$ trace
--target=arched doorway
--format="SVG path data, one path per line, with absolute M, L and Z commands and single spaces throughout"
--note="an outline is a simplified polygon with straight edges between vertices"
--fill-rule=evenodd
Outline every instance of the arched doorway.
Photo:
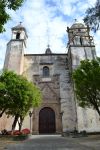
M 52 108 L 46 107 L 42 109 L 41 109 L 39 113 L 39 133 L 55 133 L 56 129 L 55 128 L 55 112 L 51 109 Z

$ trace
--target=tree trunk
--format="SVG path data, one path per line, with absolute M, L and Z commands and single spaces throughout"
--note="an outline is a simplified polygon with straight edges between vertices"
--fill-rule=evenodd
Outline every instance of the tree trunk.
M 98 112 L 98 113 L 100 117 L 100 111 L 98 106 L 96 102 L 94 104 L 92 101 L 92 105 L 93 105 L 95 110 Z
M 22 126 L 24 118 L 20 116 L 20 122 L 18 122 L 19 126 L 19 131 L 21 131 Z
M 97 104 L 97 101 L 94 100 L 97 98 L 93 97 L 95 98 L 91 100 L 90 98 L 90 102 L 93 106 L 94 108 L 98 113 L 100 117 L 100 110 Z
M 95 106 L 94 107 L 97 112 L 98 112 L 98 113 L 100 117 L 100 112 L 99 108 L 95 103 Z
M 16 124 L 18 120 L 19 116 L 18 114 L 16 115 L 15 116 L 12 126 L 12 132 L 15 130 Z
M 6 109 L 3 109 L 1 113 L 0 114 L 0 118 L 1 118 Z

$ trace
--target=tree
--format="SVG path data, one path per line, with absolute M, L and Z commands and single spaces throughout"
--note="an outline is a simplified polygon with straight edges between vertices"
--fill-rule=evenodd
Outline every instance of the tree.
M 4 24 L 8 22 L 7 21 L 10 19 L 10 15 L 7 13 L 7 9 L 11 9 L 15 11 L 21 6 L 24 1 L 25 0 L 0 0 L 0 33 L 4 31 L 5 31 Z
M 18 75 L 11 71 L 4 71 L 0 77 L 0 101 L 1 117 L 4 112 L 8 115 L 12 115 L 14 118 L 14 120 L 12 126 L 12 130 L 14 130 L 17 122 L 19 123 L 19 130 L 21 130 L 22 125 L 24 118 L 29 110 L 30 108 L 38 106 L 41 102 L 41 93 L 39 89 L 32 83 L 27 80 L 27 79 L 20 75 Z
M 73 73 L 73 78 L 75 85 L 75 91 L 76 93 L 77 101 L 79 105 L 80 106 L 84 108 L 85 107 L 90 107 L 94 108 L 98 113 L 100 117 L 100 58 L 95 59 L 97 60 L 85 60 L 81 61 L 80 65 Z
M 86 15 L 83 20 L 84 20 L 85 24 L 91 27 L 91 28 L 95 33 L 99 28 L 100 30 L 100 0 L 97 0 L 94 7 L 88 8 L 86 12 Z
M 1 82 L 0 83 L 0 104 L 1 102 L 0 107 L 0 117 L 2 117 L 2 116 L 5 111 L 5 105 L 4 107 L 5 103 L 4 105 L 5 98 L 4 94 L 5 96 L 5 84 Z M 8 102 L 8 101 L 7 100 L 7 102 Z

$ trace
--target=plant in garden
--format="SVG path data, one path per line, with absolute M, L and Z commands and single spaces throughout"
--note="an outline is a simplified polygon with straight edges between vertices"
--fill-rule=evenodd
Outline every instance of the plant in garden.
M 0 115 L 1 117 L 4 112 L 8 115 L 10 115 L 14 117 L 14 120 L 12 126 L 12 130 L 14 130 L 16 126 L 17 121 L 19 125 L 19 130 L 21 130 L 22 125 L 24 118 L 27 114 L 30 108 L 33 107 L 38 107 L 41 102 L 41 98 L 42 98 L 40 90 L 32 83 L 30 82 L 24 77 L 20 75 L 15 74 L 14 72 L 5 70 L 1 75 L 0 78 L 0 109 L 1 107 Z
M 85 107 L 90 107 L 94 108 L 98 113 L 100 117 L 100 58 L 96 58 L 98 59 L 90 60 L 85 60 L 81 61 L 80 65 L 73 73 L 73 78 L 75 85 L 75 90 L 78 104 L 82 107 L 84 108 Z

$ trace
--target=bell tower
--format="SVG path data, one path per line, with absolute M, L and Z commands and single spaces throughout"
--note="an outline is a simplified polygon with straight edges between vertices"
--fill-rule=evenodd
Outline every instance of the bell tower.
M 6 69 L 14 71 L 18 74 L 22 74 L 23 70 L 24 53 L 24 51 L 25 47 L 26 49 L 26 41 L 28 37 L 26 31 L 26 30 L 21 24 L 20 22 L 20 24 L 12 28 L 12 36 L 10 41 L 8 42 L 6 52 L 5 60 L 4 65 L 4 69 Z
M 91 37 L 89 31 L 90 31 L 89 27 L 84 25 L 85 24 L 79 23 L 77 21 L 70 27 L 71 28 L 67 27 L 68 37 L 69 41 L 68 42 L 68 50 L 69 66 L 71 70 L 72 68 L 72 70 L 76 68 L 80 63 L 81 60 L 88 59 L 94 59 L 96 56 L 95 47 L 93 39 L 92 35 Z
M 96 58 L 96 54 L 94 41 L 92 36 L 90 35 L 90 31 L 89 27 L 81 23 L 76 22 L 70 27 L 71 28 L 67 27 L 68 37 L 68 59 L 69 71 L 69 75 L 75 69 L 79 66 L 81 60 L 85 60 L 87 59 L 91 60 Z M 88 112 L 90 111 L 88 109 L 84 109 L 79 106 L 77 102 L 77 98 L 75 92 L 75 87 L 74 82 L 71 77 L 71 98 L 74 103 L 75 112 L 76 116 L 76 129 L 79 131 L 87 130 L 89 133 L 92 127 L 92 121 L 89 125 L 89 120 L 91 120 L 91 117 Z M 91 113 L 95 119 L 95 111 L 94 113 L 92 109 L 91 112 Z M 97 116 L 96 117 L 97 119 Z

